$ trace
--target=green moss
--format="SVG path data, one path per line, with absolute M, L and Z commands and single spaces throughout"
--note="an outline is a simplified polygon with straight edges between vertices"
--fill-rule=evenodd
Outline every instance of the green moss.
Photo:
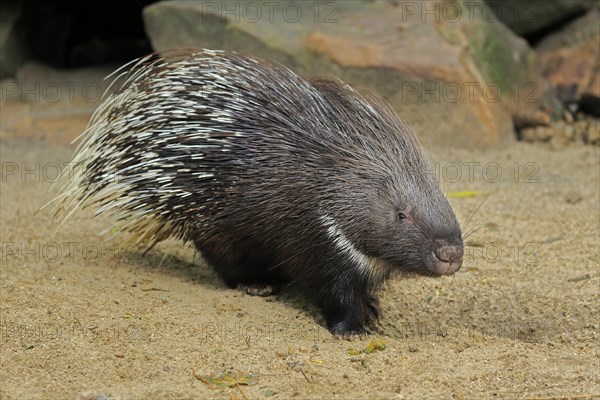
M 509 42 L 501 37 L 501 33 L 496 29 L 487 23 L 481 22 L 481 29 L 479 34 L 469 35 L 470 50 L 477 65 L 486 82 L 498 84 L 503 96 L 507 95 L 510 91 L 514 82 L 514 76 L 521 76 L 522 72 L 518 70 L 519 66 L 515 62 L 513 55 L 514 49 L 509 46 Z

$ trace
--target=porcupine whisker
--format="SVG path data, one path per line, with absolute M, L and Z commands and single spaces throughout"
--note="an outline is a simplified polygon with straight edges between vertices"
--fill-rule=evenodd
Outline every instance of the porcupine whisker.
M 488 184 L 488 185 L 484 191 L 484 195 L 480 197 L 477 197 L 476 200 L 471 208 L 467 217 L 467 218 L 464 223 L 461 227 L 462 230 L 465 231 L 467 230 L 469 224 L 473 217 L 479 210 L 488 199 L 491 194 L 491 193 L 488 189 L 491 184 Z M 479 200 L 481 197 L 481 201 Z
M 477 223 L 473 226 L 472 226 L 470 230 L 463 235 L 463 239 L 465 239 L 465 240 L 474 233 L 486 227 L 487 225 L 485 223 L 492 219 L 503 215 L 499 213 L 487 217 Z
M 484 224 L 494 218 L 501 215 L 502 214 L 497 214 L 491 215 L 474 224 L 474 225 L 470 227 L 470 229 L 463 234 L 463 239 L 464 239 L 468 238 L 471 234 L 483 227 L 486 227 L 482 224 Z
M 468 237 L 474 229 L 489 221 L 493 218 L 504 215 L 501 213 L 497 213 L 486 217 L 476 223 L 463 233 L 464 238 Z
M 470 222 L 474 214 L 478 211 L 482 204 L 486 201 L 489 196 L 488 192 L 483 192 L 485 193 L 483 197 L 477 197 L 469 210 L 467 217 L 463 223 L 461 223 L 461 230 L 464 231 L 467 229 Z

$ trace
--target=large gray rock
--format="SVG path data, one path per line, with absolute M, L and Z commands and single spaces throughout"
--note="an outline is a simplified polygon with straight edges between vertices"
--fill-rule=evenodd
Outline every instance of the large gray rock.
M 143 10 L 146 29 L 155 50 L 190 47 L 220 48 L 254 54 L 279 61 L 304 75 L 325 74 L 337 76 L 355 85 L 373 90 L 386 98 L 399 113 L 410 122 L 424 142 L 456 146 L 497 146 L 514 140 L 513 117 L 536 108 L 545 91 L 546 85 L 540 74 L 536 57 L 525 41 L 517 37 L 501 23 L 488 21 L 476 12 L 470 12 L 458 2 L 437 2 L 437 15 L 431 15 L 431 3 L 374 1 L 304 2 L 291 1 L 266 2 L 192 2 L 177 1 L 156 3 Z M 256 9 L 262 4 L 269 4 L 269 8 Z

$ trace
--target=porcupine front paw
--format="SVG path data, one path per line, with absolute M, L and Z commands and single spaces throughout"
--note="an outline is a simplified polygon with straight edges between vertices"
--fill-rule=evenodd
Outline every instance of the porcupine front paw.
M 366 322 L 365 315 L 359 303 L 354 306 L 346 306 L 344 307 L 338 304 L 335 308 L 333 307 L 323 310 L 325 315 L 328 329 L 334 334 L 347 339 L 356 336 L 362 336 L 369 333 L 365 326 Z
M 341 321 L 331 325 L 327 324 L 331 333 L 343 339 L 351 340 L 355 338 L 363 338 L 370 334 L 371 332 L 367 330 L 363 325 L 357 325 L 349 324 L 345 321 Z
M 379 302 L 377 296 L 368 294 L 355 299 L 354 305 L 347 304 L 344 306 L 338 303 L 337 307 L 331 307 L 325 314 L 329 330 L 333 333 L 347 339 L 357 336 L 363 336 L 372 333 L 365 327 L 370 323 L 378 319 L 379 315 Z

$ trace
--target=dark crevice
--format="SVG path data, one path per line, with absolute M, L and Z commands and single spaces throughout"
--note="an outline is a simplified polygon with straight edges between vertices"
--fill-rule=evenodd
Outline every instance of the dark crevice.
M 523 35 L 523 36 L 532 47 L 534 47 L 542 40 L 547 36 L 556 32 L 563 28 L 568 24 L 586 14 L 588 10 L 582 10 L 575 14 L 568 15 L 561 19 L 553 23 L 534 32 Z
M 29 59 L 45 63 L 58 68 L 74 68 L 107 63 L 122 63 L 145 54 L 151 51 L 150 43 L 145 33 L 141 11 L 143 7 L 153 2 L 148 0 L 130 0 L 118 2 L 114 1 L 98 2 L 68 1 L 44 2 L 26 2 L 22 5 L 20 18 L 17 23 L 24 49 Z

